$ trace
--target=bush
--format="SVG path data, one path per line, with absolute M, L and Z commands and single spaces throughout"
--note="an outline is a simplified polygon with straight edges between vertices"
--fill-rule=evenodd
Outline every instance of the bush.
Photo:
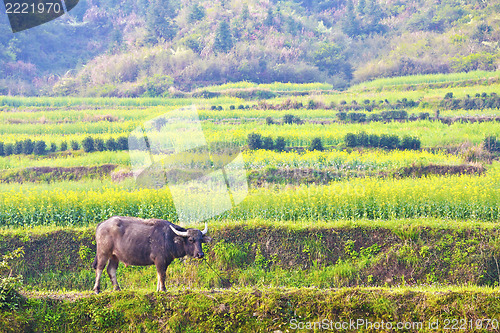
M 370 134 L 369 136 L 368 134 L 368 146 L 371 147 L 379 147 L 380 141 L 380 137 L 378 135 L 374 134 Z
M 106 150 L 106 147 L 103 139 L 100 138 L 96 138 L 94 141 L 94 150 L 98 151 L 102 151 Z
M 116 140 L 113 138 L 108 138 L 110 139 L 106 140 L 105 145 L 106 150 L 113 151 L 117 150 L 116 149 Z
M 0 309 L 10 311 L 18 309 L 25 301 L 24 297 L 18 292 L 22 285 L 22 276 L 12 276 L 13 267 L 11 263 L 20 262 L 24 256 L 24 252 L 23 248 L 18 248 L 3 255 L 2 260 L 0 263 Z
M 355 134 L 351 133 L 347 133 L 344 139 L 345 143 L 347 147 L 356 147 L 357 145 L 357 137 Z
M 13 148 L 14 150 L 13 144 L 9 143 L 4 145 L 4 156 L 9 156 L 13 154 Z
M 57 147 L 55 143 L 52 143 L 51 142 L 50 147 L 49 151 L 51 152 L 55 152 L 57 149 Z
M 483 146 L 487 151 L 492 152 L 496 152 L 500 151 L 500 144 L 497 140 L 495 136 L 487 136 L 483 141 Z
M 284 151 L 286 146 L 286 143 L 284 138 L 280 136 L 278 138 L 277 136 L 274 147 L 276 151 Z
M 91 136 L 87 136 L 82 142 L 82 146 L 85 152 L 93 152 L 95 149 L 94 140 Z
M 128 141 L 127 137 L 122 137 L 124 136 L 120 137 L 116 140 L 117 150 L 127 150 L 128 148 Z
M 42 155 L 46 153 L 46 145 L 45 141 L 41 140 L 39 140 L 35 142 L 34 147 L 34 154 L 38 155 Z
M 309 148 L 309 150 L 314 151 L 314 150 L 323 151 L 324 149 L 321 139 L 322 138 L 316 137 L 315 139 L 314 137 Z
M 61 144 L 60 150 L 62 151 L 66 151 L 68 149 L 68 145 L 66 141 L 63 141 Z
M 262 147 L 262 139 L 260 134 L 254 133 L 250 133 L 248 136 L 247 144 L 248 144 L 249 149 L 254 150 L 263 148 Z
M 355 112 L 351 112 L 347 114 L 347 116 L 348 120 L 352 122 L 365 122 L 366 120 L 366 114 L 362 113 Z
M 272 138 L 270 137 L 263 137 L 262 140 L 262 148 L 268 150 L 273 150 L 274 146 L 274 142 Z
M 339 121 L 346 121 L 347 119 L 347 113 L 345 112 L 338 112 L 336 115 Z
M 23 151 L 23 142 L 21 141 L 16 141 L 13 148 L 13 154 L 15 154 L 17 155 L 22 153 Z
M 73 140 L 72 142 L 71 140 L 70 146 L 71 144 L 71 149 L 75 151 L 75 150 L 79 150 L 79 146 L 78 142 Z
M 0 142 L 0 156 L 5 156 L 4 145 L 4 143 L 2 142 Z
M 266 124 L 269 125 L 275 124 L 274 123 L 273 118 L 271 117 L 266 117 Z
M 289 114 L 285 114 L 283 117 L 283 123 L 286 124 L 301 124 L 302 122 L 302 121 L 299 117 Z
M 29 155 L 27 154 L 32 154 L 34 149 L 34 142 L 30 139 L 27 139 L 22 142 L 23 147 L 23 154 Z

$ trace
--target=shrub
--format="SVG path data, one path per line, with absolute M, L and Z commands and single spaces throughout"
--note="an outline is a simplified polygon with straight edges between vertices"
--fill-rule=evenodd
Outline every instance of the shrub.
M 127 137 L 122 137 L 124 136 L 120 137 L 116 140 L 117 150 L 127 150 L 128 148 L 128 141 Z
M 345 143 L 347 147 L 356 147 L 357 145 L 357 138 L 355 134 L 351 133 L 347 133 L 344 139 Z
M 235 110 L 235 106 L 234 105 L 230 105 L 229 109 L 231 110 Z
M 283 117 L 283 123 L 286 124 L 301 124 L 302 122 L 302 121 L 299 117 L 289 114 L 285 114 Z
M 82 142 L 82 146 L 85 152 L 93 152 L 95 149 L 94 140 L 91 136 L 87 136 Z
M 16 141 L 13 148 L 13 154 L 15 154 L 17 155 L 22 153 L 23 151 L 23 142 L 21 141 Z
M 348 120 L 352 122 L 365 122 L 366 120 L 366 114 L 362 113 L 355 112 L 351 112 L 347 114 L 347 116 Z
M 341 121 L 346 121 L 347 119 L 347 113 L 345 112 L 338 112 L 336 115 L 340 122 Z
M 2 142 L 0 142 L 0 156 L 5 156 L 4 145 L 4 143 Z
M 425 120 L 429 119 L 430 115 L 429 113 L 420 112 L 418 116 L 419 119 L 421 120 Z
M 1 276 L 0 281 L 0 309 L 10 311 L 18 309 L 25 301 L 24 297 L 18 292 L 22 285 L 22 276 L 12 276 L 13 268 L 11 263 L 20 262 L 24 254 L 23 248 L 18 248 L 3 255 L 2 260 L 0 263 L 0 272 Z
M 249 149 L 255 150 L 256 149 L 261 149 L 263 145 L 262 142 L 262 138 L 261 134 L 255 133 L 251 133 L 248 135 L 248 139 L 247 141 Z
M 317 106 L 316 102 L 314 100 L 310 100 L 309 99 L 307 108 L 310 109 L 315 109 Z
M 368 134 L 368 146 L 371 147 L 379 147 L 380 141 L 380 137 L 378 135 L 374 134 L 370 134 L 369 136 Z
M 314 150 L 323 151 L 324 149 L 321 139 L 322 138 L 316 137 L 315 139 L 314 137 L 309 148 L 309 150 L 314 151 Z
M 269 125 L 275 124 L 274 123 L 273 118 L 271 117 L 266 117 L 266 124 Z
M 51 152 L 55 152 L 57 149 L 57 147 L 55 143 L 52 143 L 51 142 L 50 147 L 49 151 Z
M 78 142 L 73 140 L 72 142 L 71 140 L 70 146 L 71 144 L 71 149 L 74 150 L 79 150 L 79 146 Z
M 262 140 L 262 148 L 268 150 L 272 150 L 274 147 L 274 142 L 272 138 L 270 137 L 263 137 Z
M 361 133 L 358 133 L 356 141 L 357 142 L 357 146 L 368 147 L 369 145 L 369 139 L 368 135 L 364 132 L 359 132 Z
M 483 141 L 483 146 L 487 151 L 492 152 L 496 152 L 500 151 L 500 144 L 497 140 L 495 136 L 487 136 Z
M 406 136 L 401 140 L 400 147 L 400 148 L 405 150 L 412 149 L 413 142 L 413 138 L 409 137 L 410 136 Z
M 5 156 L 9 156 L 13 154 L 13 148 L 14 150 L 13 144 L 9 143 L 4 145 L 4 154 Z
M 94 141 L 94 150 L 98 151 L 102 151 L 106 150 L 106 147 L 103 139 L 100 138 L 96 138 Z
M 66 151 L 68 149 L 68 145 L 66 141 L 63 141 L 61 144 L 60 150 L 62 151 Z
M 30 139 L 27 139 L 22 142 L 23 147 L 23 154 L 29 155 L 27 154 L 32 154 L 34 149 L 34 142 Z
M 263 148 L 262 147 L 262 139 L 260 134 L 256 133 L 250 133 L 248 136 L 247 144 L 248 144 L 249 149 L 254 150 Z
M 284 138 L 280 136 L 278 138 L 277 136 L 274 147 L 276 151 L 284 151 L 286 146 L 286 143 Z
M 41 140 L 39 140 L 35 142 L 34 147 L 34 154 L 38 155 L 42 155 L 46 153 L 46 145 L 45 141 Z
M 106 150 L 113 151 L 117 150 L 116 149 L 116 140 L 114 138 L 110 138 L 106 140 L 105 145 Z

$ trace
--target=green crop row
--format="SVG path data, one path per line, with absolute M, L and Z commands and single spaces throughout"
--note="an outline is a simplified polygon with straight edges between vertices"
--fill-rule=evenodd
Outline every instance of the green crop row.
M 388 179 L 359 178 L 331 183 L 323 186 L 300 186 L 289 189 L 262 188 L 251 190 L 247 196 L 243 193 L 233 192 L 234 195 L 246 197 L 241 203 L 218 217 L 222 219 L 244 220 L 258 218 L 283 221 L 355 219 L 361 218 L 376 219 L 431 217 L 454 219 L 474 219 L 484 221 L 494 221 L 500 219 L 500 192 L 497 187 L 500 182 L 500 171 L 494 168 L 484 176 L 467 175 L 455 176 L 433 176 L 424 178 Z M 87 189 L 85 184 L 76 184 L 78 190 L 70 185 L 65 188 L 43 187 L 4 187 L 0 195 L 0 225 L 24 226 L 29 225 L 85 225 L 101 221 L 113 215 L 125 215 L 162 218 L 177 221 L 177 213 L 169 189 L 138 189 L 118 187 Z M 218 207 L 220 197 L 217 192 L 204 193 L 180 192 L 176 194 L 178 202 L 184 202 L 193 219 L 206 215 L 207 207 Z

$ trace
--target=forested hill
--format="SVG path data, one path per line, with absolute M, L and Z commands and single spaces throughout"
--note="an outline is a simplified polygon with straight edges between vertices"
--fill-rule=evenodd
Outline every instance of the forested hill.
M 10 30 L 5 13 L 0 20 L 0 94 L 42 94 L 108 96 L 123 96 L 162 95 L 220 83 L 245 80 L 260 83 L 275 82 L 327 82 L 340 89 L 355 83 L 375 78 L 415 74 L 458 72 L 478 69 L 493 70 L 499 68 L 500 0 L 332 0 L 328 1 L 220 0 L 81 0 L 69 14 L 42 26 L 14 34 Z

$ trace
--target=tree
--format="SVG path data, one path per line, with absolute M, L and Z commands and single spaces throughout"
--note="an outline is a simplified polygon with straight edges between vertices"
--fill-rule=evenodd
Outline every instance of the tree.
M 169 0 L 156 0 L 151 2 L 148 12 L 146 16 L 146 25 L 149 32 L 151 36 L 157 40 L 163 39 L 168 41 L 175 37 L 178 27 L 173 21 L 174 16 L 175 17 L 177 10 Z
M 264 25 L 269 26 L 273 26 L 274 17 L 272 8 L 270 7 L 269 7 L 266 18 L 264 20 Z
M 233 46 L 232 36 L 230 27 L 228 22 L 222 20 L 217 29 L 213 46 L 214 52 L 228 52 Z
M 191 8 L 188 17 L 188 21 L 191 23 L 202 20 L 206 15 L 206 12 L 204 7 L 199 4 L 194 4 Z
M 351 64 L 347 60 L 345 56 L 342 52 L 342 48 L 336 44 L 332 43 L 325 43 L 318 47 L 313 56 L 314 62 L 317 67 L 322 71 L 327 72 L 329 76 L 339 76 L 348 82 L 352 80 L 353 74 L 353 70 Z
M 61 144 L 60 150 L 62 151 L 66 151 L 68 149 L 68 145 L 66 141 L 63 141 Z
M 352 0 L 347 1 L 346 9 L 346 13 L 341 23 L 341 27 L 343 32 L 350 37 L 355 37 L 359 35 L 360 33 L 360 25 L 359 21 L 354 12 L 354 6 Z
M 241 14 L 241 20 L 244 22 L 249 19 L 250 15 L 249 9 L 247 4 L 244 4 L 243 7 Z
M 363 15 L 365 12 L 366 1 L 364 0 L 358 0 L 358 3 L 356 9 L 359 14 Z

